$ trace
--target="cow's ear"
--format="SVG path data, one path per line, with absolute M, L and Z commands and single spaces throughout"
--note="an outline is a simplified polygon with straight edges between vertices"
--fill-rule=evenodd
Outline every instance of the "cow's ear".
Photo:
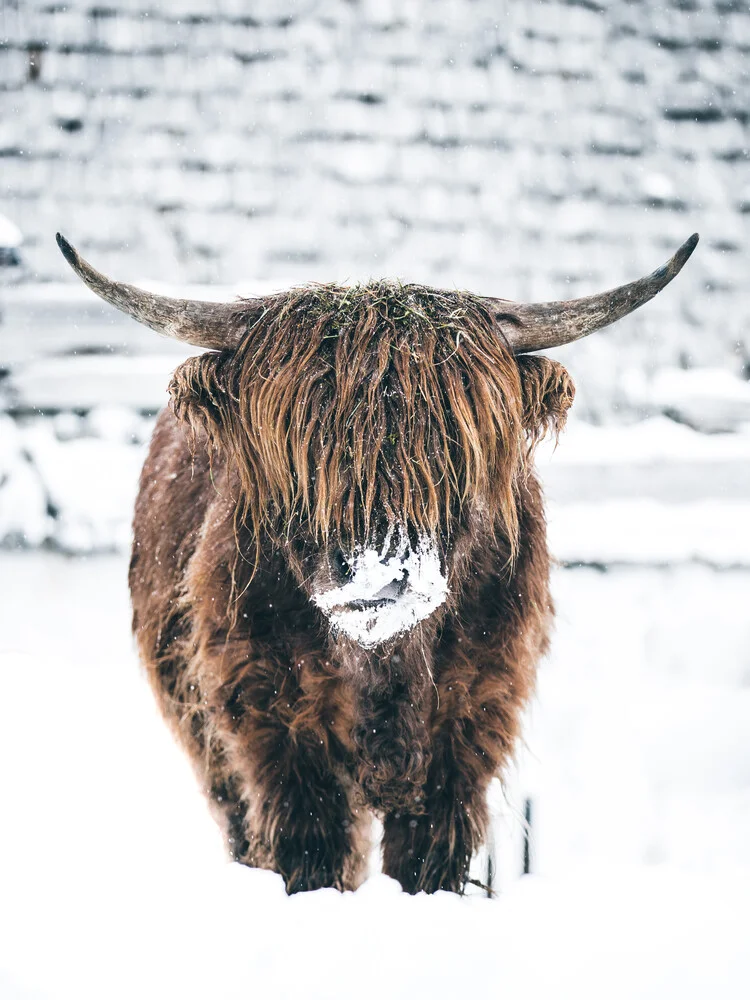
M 175 369 L 169 387 L 172 408 L 178 419 L 187 423 L 194 433 L 203 432 L 215 443 L 221 436 L 221 430 L 228 418 L 231 408 L 231 400 L 227 368 L 228 354 L 212 352 L 188 359 Z
M 523 409 L 523 419 L 532 447 L 549 432 L 557 436 L 565 425 L 568 410 L 572 403 L 575 395 L 575 386 L 566 369 L 558 362 L 540 355 L 520 355 L 517 359 L 521 378 Z

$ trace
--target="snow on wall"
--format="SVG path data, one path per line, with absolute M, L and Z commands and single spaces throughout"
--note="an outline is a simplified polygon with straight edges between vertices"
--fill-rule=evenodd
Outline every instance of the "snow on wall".
M 51 236 L 60 228 L 102 267 L 122 276 L 193 282 L 344 280 L 386 274 L 518 298 L 562 298 L 604 288 L 652 270 L 694 229 L 704 237 L 693 260 L 674 286 L 621 327 L 560 353 L 574 362 L 584 397 L 595 383 L 599 408 L 615 403 L 627 373 L 664 364 L 710 364 L 742 370 L 750 355 L 746 267 L 750 236 L 749 138 L 750 12 L 745 4 L 699 0 L 669 4 L 556 0 L 496 4 L 488 0 L 305 3 L 172 0 L 156 7 L 147 0 L 53 4 L 40 0 L 6 0 L 0 13 L 0 210 L 23 228 L 29 278 L 69 279 Z

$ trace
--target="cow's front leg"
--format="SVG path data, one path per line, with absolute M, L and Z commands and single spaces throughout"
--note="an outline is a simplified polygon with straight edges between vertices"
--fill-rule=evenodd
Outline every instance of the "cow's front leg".
M 214 721 L 245 810 L 244 831 L 246 846 L 237 861 L 281 873 L 289 893 L 327 887 L 354 889 L 362 879 L 367 852 L 368 814 L 353 800 L 351 779 L 347 778 L 345 752 L 336 734 L 337 678 L 328 675 L 325 662 L 316 665 L 311 656 L 295 658 L 296 668 L 270 654 L 247 661 L 246 646 L 236 641 L 223 652 L 224 677 L 220 686 L 211 693 Z M 234 651 L 239 655 L 235 663 L 230 663 Z
M 462 892 L 466 885 L 471 857 L 485 839 L 488 824 L 487 789 L 494 775 L 501 775 L 510 760 L 520 728 L 522 711 L 530 693 L 534 674 L 532 657 L 543 645 L 532 627 L 508 635 L 489 646 L 480 618 L 480 637 L 472 643 L 465 633 L 461 642 L 449 634 L 444 635 L 444 653 L 436 664 L 438 692 L 430 725 L 433 752 L 419 815 L 391 814 L 385 818 L 383 845 L 383 871 L 399 880 L 407 892 L 447 890 Z
M 273 870 L 283 876 L 288 894 L 331 886 L 342 890 L 356 888 L 363 876 L 366 857 L 365 814 L 353 805 L 343 781 L 332 772 L 330 761 L 311 740 L 295 738 L 283 730 L 270 731 L 266 725 L 262 738 L 262 758 L 255 761 L 253 788 L 247 824 L 249 845 L 246 857 L 239 859 L 244 863 Z
M 424 792 L 424 813 L 392 813 L 384 819 L 383 848 L 383 871 L 398 880 L 406 892 L 413 893 L 423 891 L 431 893 L 442 889 L 462 893 L 468 877 L 469 865 L 473 854 L 483 841 L 487 825 L 486 793 L 489 776 L 484 780 L 468 780 L 448 743 L 435 752 Z

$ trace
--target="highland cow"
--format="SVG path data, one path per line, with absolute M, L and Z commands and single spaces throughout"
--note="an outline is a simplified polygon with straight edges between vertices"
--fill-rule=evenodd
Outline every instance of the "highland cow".
M 158 419 L 136 503 L 130 582 L 137 645 L 162 712 L 191 762 L 235 860 L 281 873 L 289 892 L 327 886 L 354 889 L 363 879 L 372 811 L 383 819 L 382 868 L 409 892 L 465 889 L 470 859 L 488 830 L 487 786 L 511 760 L 522 712 L 533 689 L 536 665 L 548 646 L 553 613 L 541 489 L 533 468 L 534 446 L 546 432 L 559 433 L 574 395 L 572 380 L 559 362 L 529 352 L 569 343 L 619 319 L 652 297 L 677 274 L 698 242 L 693 235 L 667 264 L 648 277 L 603 294 L 568 302 L 526 304 L 385 281 L 352 287 L 312 286 L 226 305 L 170 299 L 112 281 L 92 269 L 62 237 L 57 242 L 76 273 L 101 297 L 155 330 L 210 350 L 179 365 L 170 384 L 171 405 Z

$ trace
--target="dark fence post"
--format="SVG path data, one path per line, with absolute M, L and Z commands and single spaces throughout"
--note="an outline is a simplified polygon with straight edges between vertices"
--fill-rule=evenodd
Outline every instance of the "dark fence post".
M 523 868 L 522 873 L 525 875 L 531 873 L 532 844 L 532 802 L 531 798 L 526 798 L 524 804 L 524 829 L 523 852 Z

